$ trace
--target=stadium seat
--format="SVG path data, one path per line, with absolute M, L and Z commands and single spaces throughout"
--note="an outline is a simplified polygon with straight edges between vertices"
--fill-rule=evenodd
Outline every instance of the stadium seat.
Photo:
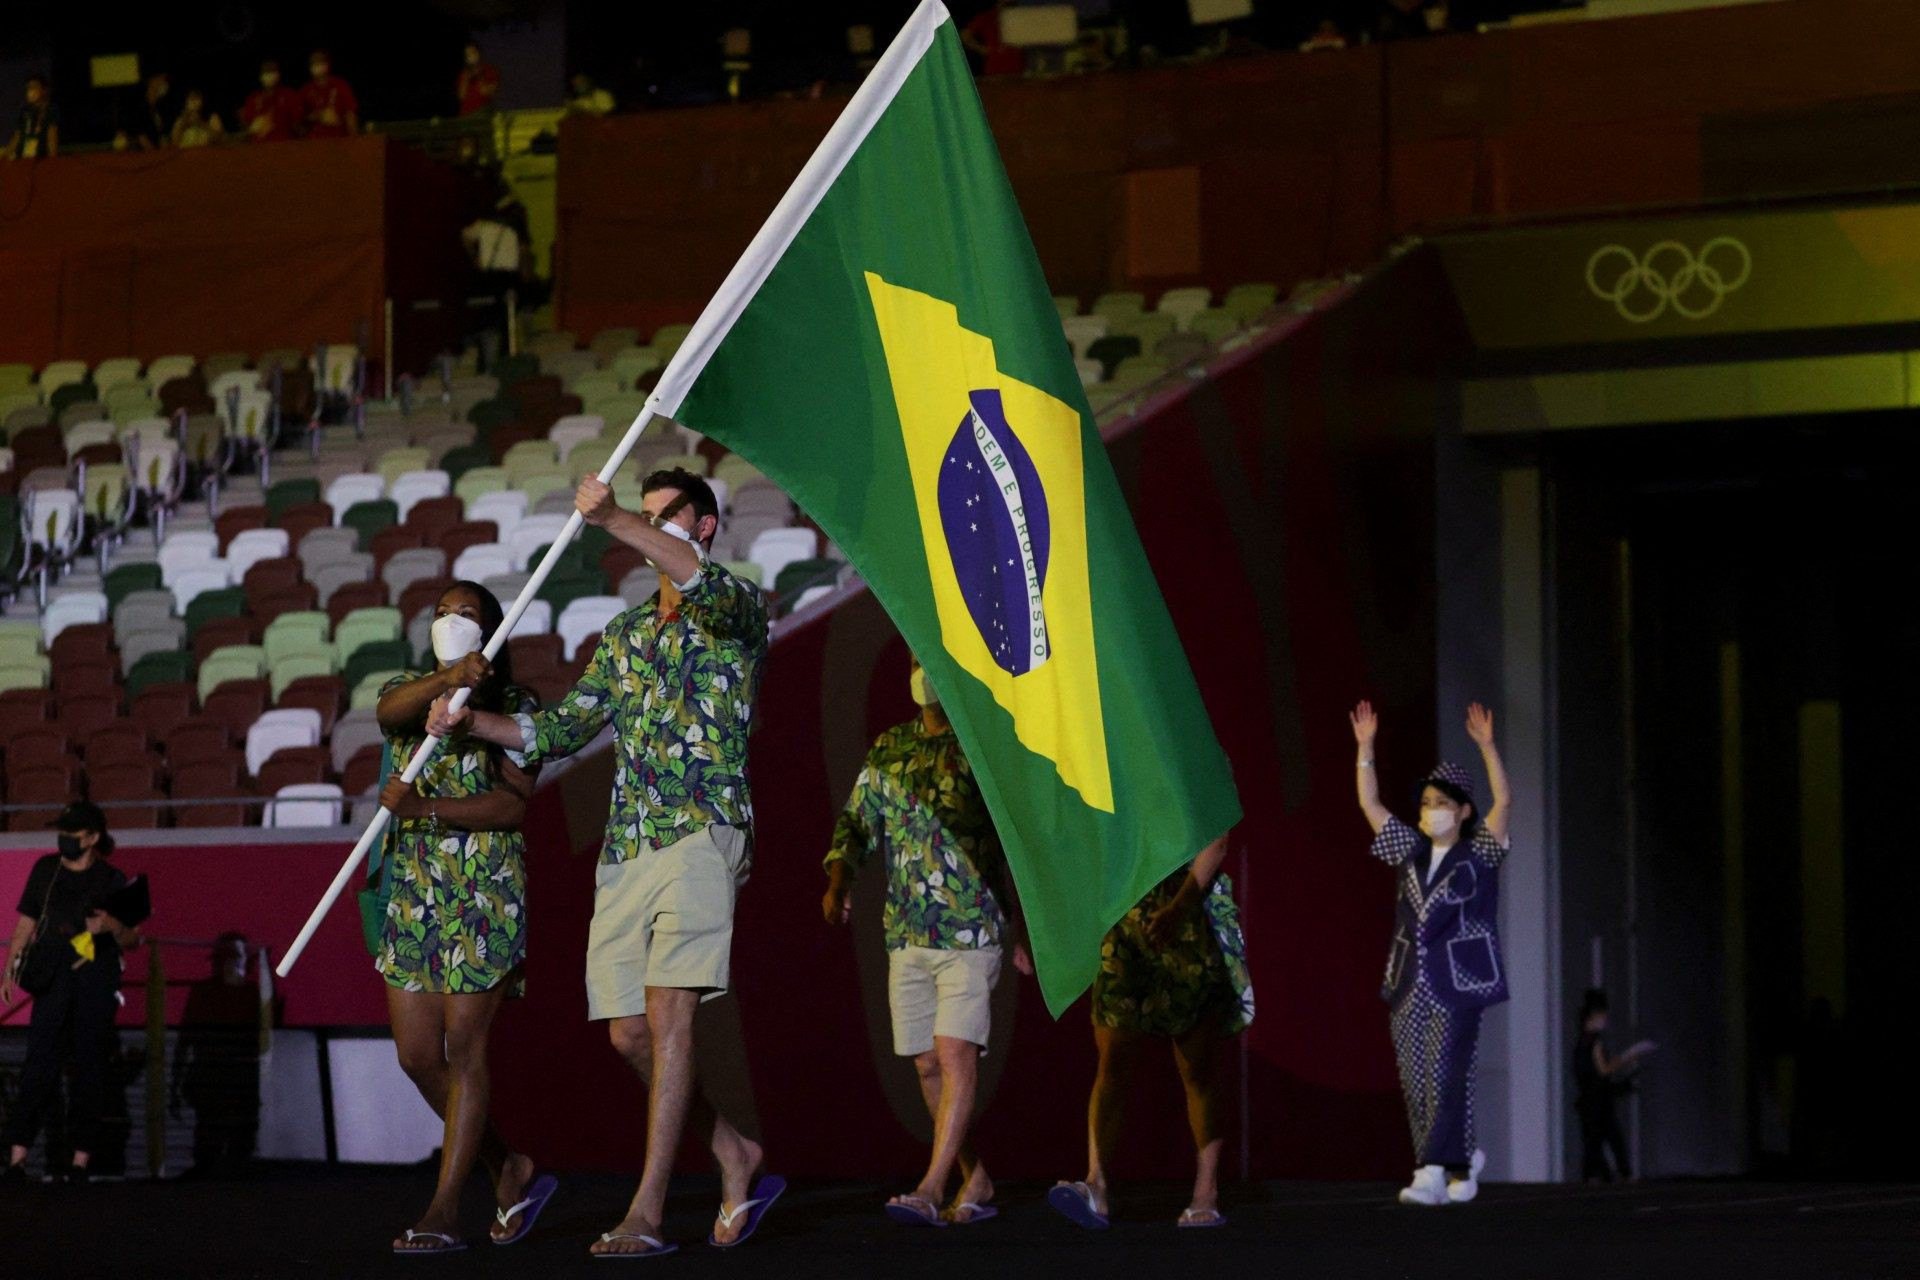
M 311 530 L 295 542 L 295 553 L 311 576 L 314 570 L 322 565 L 336 561 L 340 556 L 358 552 L 360 538 L 358 531 L 349 527 L 338 526 Z
M 399 609 L 381 606 L 356 609 L 337 623 L 334 632 L 334 642 L 337 666 L 342 670 L 360 649 L 369 644 L 401 640 L 403 630 L 403 621 Z
M 1244 324 L 1251 324 L 1272 306 L 1278 298 L 1278 287 L 1271 283 L 1242 283 L 1231 288 L 1221 301 L 1221 309 L 1233 315 Z
M 377 750 L 385 743 L 385 737 L 372 710 L 347 711 L 338 719 L 328 741 L 334 772 L 344 778 L 348 771 L 348 764 L 359 751 L 370 746 Z
M 405 639 L 372 640 L 358 644 L 351 655 L 343 659 L 340 665 L 341 674 L 347 687 L 356 691 L 369 674 L 384 671 L 388 672 L 409 669 L 414 665 L 414 653 Z
M 577 658 L 580 646 L 584 643 L 590 646 L 597 643 L 608 623 L 630 607 L 618 595 L 592 595 L 574 598 L 560 610 L 554 625 L 560 639 L 563 652 L 568 658 Z
M 49 648 L 62 631 L 73 625 L 105 622 L 108 618 L 108 597 L 102 592 L 77 592 L 49 600 L 41 621 L 43 640 Z
M 1144 310 L 1145 300 L 1143 293 L 1135 291 L 1111 291 L 1096 298 L 1090 310 L 1092 314 L 1110 317 L 1141 314 Z
M 443 473 L 432 472 L 442 478 L 442 495 L 417 500 L 405 515 L 402 523 L 421 532 L 424 545 L 445 547 L 443 537 L 446 532 L 464 520 L 464 502 L 447 492 Z
M 330 760 L 327 748 L 320 746 L 282 748 L 263 764 L 255 778 L 255 789 L 261 793 L 271 795 L 286 787 L 324 783 L 328 778 Z
M 263 711 L 247 731 L 244 746 L 247 771 L 251 775 L 258 776 L 263 765 L 275 752 L 288 747 L 317 747 L 321 737 L 321 714 L 309 708 L 285 708 Z
M 177 619 L 168 619 L 165 624 L 134 631 L 121 638 L 119 645 L 121 670 L 130 686 L 133 672 L 140 661 L 150 655 L 180 652 L 185 646 L 186 623 Z
M 412 583 L 444 577 L 447 571 L 446 553 L 438 547 L 413 547 L 395 551 L 380 571 L 380 576 L 395 597 L 403 596 Z
M 260 561 L 291 556 L 291 545 L 287 530 L 254 525 L 234 534 L 226 549 L 226 558 L 230 580 L 244 584 L 249 570 Z
M 362 580 L 342 582 L 328 593 L 324 601 L 325 610 L 336 624 L 357 609 L 386 606 L 391 598 L 385 583 L 371 578 L 371 556 L 366 556 L 366 577 Z
M 1103 381 L 1112 377 L 1114 370 L 1123 359 L 1140 354 L 1142 347 L 1140 338 L 1132 334 L 1111 334 L 1092 343 L 1085 353 L 1086 357 L 1099 362 L 1104 370 Z
M 130 717 L 143 731 L 148 741 L 155 743 L 163 742 L 170 731 L 188 719 L 192 714 L 195 690 L 187 681 L 150 682 L 136 692 L 130 679 L 127 685 Z
M 30 689 L 44 689 L 49 687 L 51 679 L 51 661 L 43 655 L 37 655 L 29 659 L 23 659 L 0 661 L 0 691 L 8 691 Z
M 92 733 L 114 722 L 120 715 L 119 693 L 98 693 L 92 691 L 112 688 L 111 678 L 97 676 L 88 680 L 79 692 L 65 693 L 59 687 L 60 669 L 56 667 L 56 724 L 73 741 L 82 741 Z
M 162 587 L 162 570 L 157 562 L 119 564 L 106 574 L 103 580 L 103 588 L 111 609 L 116 609 L 132 592 L 145 589 L 156 589 Z
M 449 450 L 437 460 L 436 465 L 447 473 L 455 486 L 455 491 L 459 493 L 459 482 L 476 469 L 491 466 L 491 449 L 482 444 L 466 444 Z
M 764 530 L 758 535 L 748 549 L 747 559 L 759 565 L 764 583 L 777 582 L 781 570 L 794 562 L 814 558 L 817 554 L 819 539 L 812 529 L 787 527 Z
M 345 525 L 347 513 L 358 504 L 378 501 L 385 495 L 386 481 L 378 475 L 364 472 L 352 472 L 333 479 L 326 486 L 325 501 L 334 509 L 336 521 Z
M 1242 319 L 1234 313 L 1223 308 L 1204 311 L 1189 318 L 1184 331 L 1211 343 L 1219 343 L 1239 330 L 1243 325 Z
M 495 543 L 498 538 L 498 526 L 490 520 L 463 520 L 449 527 L 436 538 L 434 543 L 446 552 L 450 561 L 454 561 L 470 547 Z
M 223 683 L 233 680 L 258 680 L 264 678 L 266 672 L 264 649 L 257 645 L 228 645 L 212 651 L 201 664 L 197 676 L 196 687 L 203 706 L 207 703 L 210 695 Z
M 516 632 L 509 638 L 508 649 L 515 679 L 523 682 L 560 671 L 565 659 L 562 636 L 550 632 L 531 635 L 521 635 Z
M 508 477 L 504 468 L 492 465 L 490 461 L 486 465 L 469 468 L 460 477 L 453 490 L 467 505 L 467 518 L 482 518 L 475 514 L 475 504 L 483 497 L 508 488 Z
M 346 510 L 342 518 L 342 524 L 355 529 L 360 533 L 360 549 L 369 549 L 373 536 L 383 529 L 391 528 L 399 522 L 396 504 L 386 499 L 358 501 Z
M 535 551 L 553 542 L 567 526 L 568 518 L 557 515 L 535 515 L 526 517 L 515 524 L 503 540 L 509 550 L 515 570 L 527 568 Z
M 275 705 L 284 708 L 305 708 L 315 710 L 321 717 L 321 731 L 323 742 L 331 732 L 346 701 L 346 685 L 339 676 L 329 673 L 316 673 L 292 679 L 276 696 Z
M 225 754 L 232 746 L 232 733 L 224 722 L 202 715 L 178 722 L 164 734 L 161 740 L 176 781 L 188 770 L 206 761 L 222 764 L 226 762 Z M 237 774 L 228 783 L 236 782 L 238 769 L 245 760 L 236 752 L 231 759 Z
M 47 645 L 46 652 L 57 668 L 81 662 L 109 663 L 113 660 L 114 634 L 111 623 L 73 623 L 64 628 L 57 638 Z
M 552 605 L 545 600 L 533 599 L 527 605 L 509 635 L 509 639 L 552 634 L 554 611 Z M 514 591 L 501 595 L 496 589 L 495 594 L 502 601 L 503 607 L 510 607 L 518 592 L 517 586 Z M 491 583 L 483 583 L 493 590 Z M 509 575 L 517 578 L 525 575 Z
M 272 801 L 266 805 L 267 814 L 264 825 L 274 828 L 328 827 L 339 825 L 343 822 L 343 791 L 339 785 L 328 783 L 303 783 L 284 786 L 277 790 Z
M 392 478 L 389 493 L 400 520 L 404 522 L 413 506 L 420 501 L 445 496 L 451 492 L 451 483 L 446 473 L 440 470 L 423 468 L 402 472 Z
M 371 672 L 353 686 L 349 701 L 350 710 L 366 710 L 371 711 L 377 707 L 381 690 L 390 679 L 404 673 L 405 667 L 396 668 Z M 412 667 L 410 662 L 405 666 Z
M 84 740 L 82 752 L 89 771 L 125 762 L 142 763 L 149 755 L 148 736 L 142 726 L 130 718 L 121 717 L 94 731 Z
M 512 552 L 504 545 L 496 542 L 474 544 L 461 551 L 451 567 L 451 575 L 457 579 L 484 582 L 488 577 L 510 572 L 514 569 Z
M 175 685 L 193 680 L 194 660 L 192 654 L 179 650 L 146 653 L 128 669 L 125 679 L 125 687 L 128 698 L 135 700 L 155 686 Z

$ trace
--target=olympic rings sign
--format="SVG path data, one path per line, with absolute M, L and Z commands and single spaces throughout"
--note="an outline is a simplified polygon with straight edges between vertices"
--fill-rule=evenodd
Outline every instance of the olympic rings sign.
M 1613 304 L 1623 319 L 1635 323 L 1648 323 L 1665 313 L 1669 308 L 1686 319 L 1701 320 L 1717 311 L 1727 295 L 1743 286 L 1752 271 L 1752 254 L 1742 242 L 1728 235 L 1709 240 L 1697 254 L 1675 239 L 1658 242 L 1638 257 L 1622 245 L 1610 244 L 1595 251 L 1586 264 L 1586 282 L 1594 296 Z

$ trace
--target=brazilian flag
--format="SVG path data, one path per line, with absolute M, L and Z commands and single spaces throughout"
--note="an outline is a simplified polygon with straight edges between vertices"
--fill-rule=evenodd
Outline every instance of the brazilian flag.
M 690 334 L 653 393 L 651 407 L 727 444 L 785 488 L 846 552 L 923 662 L 978 777 L 1009 856 L 1046 1001 L 1056 1016 L 1092 982 L 1104 932 L 1156 884 L 1239 819 L 1237 792 L 1125 506 L 947 10 L 925 0 L 861 88 Z

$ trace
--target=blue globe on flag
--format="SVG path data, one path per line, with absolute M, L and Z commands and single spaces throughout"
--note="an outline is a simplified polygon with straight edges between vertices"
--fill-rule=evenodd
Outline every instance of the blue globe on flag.
M 1007 420 L 998 390 L 973 390 L 970 403 L 943 458 L 938 485 L 938 502 L 946 544 L 967 609 L 996 665 L 1017 677 L 1044 665 L 1051 653 L 1043 604 L 1050 545 L 1046 494 L 1030 456 Z

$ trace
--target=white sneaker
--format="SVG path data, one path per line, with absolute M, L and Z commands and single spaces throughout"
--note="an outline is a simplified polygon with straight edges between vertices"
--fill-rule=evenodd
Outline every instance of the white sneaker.
M 1448 1203 L 1447 1179 L 1443 1167 L 1438 1165 L 1425 1165 L 1416 1170 L 1410 1184 L 1399 1192 L 1398 1199 L 1401 1204 L 1434 1207 L 1443 1206 Z
M 1447 1187 L 1447 1197 L 1452 1204 L 1464 1204 L 1476 1199 L 1479 1190 L 1478 1179 L 1485 1166 L 1486 1158 L 1483 1150 L 1477 1149 L 1472 1154 L 1469 1172 L 1466 1178 L 1450 1180 Z

